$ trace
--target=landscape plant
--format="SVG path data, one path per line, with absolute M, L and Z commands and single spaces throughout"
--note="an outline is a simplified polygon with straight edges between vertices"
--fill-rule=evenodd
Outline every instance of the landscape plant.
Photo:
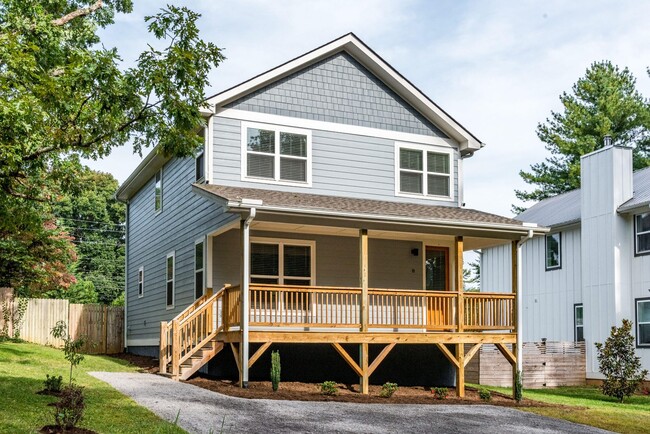
M 280 364 L 280 356 L 279 351 L 272 351 L 271 356 L 271 369 L 270 374 L 273 391 L 275 392 L 278 390 L 280 382 L 281 367 Z
M 85 408 L 85 400 L 83 391 L 83 387 L 74 384 L 70 384 L 63 389 L 60 396 L 60 400 L 55 405 L 55 422 L 56 426 L 64 430 L 70 430 L 77 426 L 83 416 Z
M 44 382 L 44 391 L 49 394 L 56 394 L 60 393 L 62 389 L 62 385 L 63 377 L 59 375 L 60 376 L 54 376 L 56 375 L 51 376 L 48 374 L 46 374 L 46 379 Z
M 51 333 L 54 338 L 62 339 L 64 343 L 63 351 L 66 359 L 70 364 L 69 385 L 72 385 L 73 373 L 73 368 L 80 364 L 84 360 L 84 356 L 80 352 L 86 341 L 85 337 L 81 336 L 73 340 L 68 331 L 66 323 L 62 320 L 57 322 Z
M 9 298 L 4 300 L 2 304 L 3 327 L 0 331 L 0 338 L 20 339 L 20 328 L 27 310 L 29 300 L 25 298 L 15 298 L 13 295 Z M 10 337 L 9 328 L 10 323 L 12 326 L 12 335 Z M 13 308 L 14 303 L 16 303 L 16 309 Z
M 397 383 L 396 383 L 387 382 L 382 385 L 382 388 L 380 392 L 380 396 L 385 398 L 389 398 L 398 390 L 398 386 Z
M 602 343 L 595 343 L 597 351 L 597 357 L 599 364 L 599 370 L 605 377 L 601 389 L 604 394 L 615 398 L 620 402 L 634 393 L 648 374 L 648 370 L 642 369 L 641 360 L 635 353 L 634 338 L 631 333 L 632 325 L 631 320 L 623 319 L 620 327 L 612 326 L 610 336 Z
M 330 396 L 334 396 L 338 394 L 338 390 L 337 383 L 333 381 L 324 381 L 323 383 L 319 383 L 318 385 L 320 389 L 320 393 L 323 395 Z
M 491 394 L 490 390 L 483 388 L 479 390 L 479 396 L 481 400 L 486 401 L 490 401 L 491 399 Z
M 447 387 L 434 387 L 432 390 L 432 394 L 434 394 L 435 398 L 439 400 L 443 400 L 447 398 L 449 392 Z

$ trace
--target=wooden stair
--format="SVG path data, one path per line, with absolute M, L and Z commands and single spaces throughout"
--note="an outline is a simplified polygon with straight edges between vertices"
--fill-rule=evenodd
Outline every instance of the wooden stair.
M 187 380 L 202 367 L 206 364 L 224 348 L 224 343 L 215 339 L 212 339 L 200 349 L 195 352 L 192 356 L 183 362 L 180 366 L 180 374 L 178 378 L 180 380 Z M 172 372 L 172 367 L 170 362 L 168 365 L 168 371 Z

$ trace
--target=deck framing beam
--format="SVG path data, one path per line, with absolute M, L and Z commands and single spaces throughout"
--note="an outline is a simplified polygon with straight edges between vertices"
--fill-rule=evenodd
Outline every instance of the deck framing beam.
M 365 343 L 372 344 L 422 344 L 491 343 L 514 344 L 517 336 L 511 333 L 500 334 L 496 333 L 427 333 L 409 332 L 401 333 L 362 332 L 312 331 L 280 331 L 257 330 L 249 332 L 250 343 L 265 343 L 271 341 L 275 343 L 324 343 L 357 344 Z
M 267 342 L 257 349 L 257 350 L 250 358 L 248 362 L 248 364 L 249 370 L 253 365 L 263 354 L 270 346 L 273 342 Z

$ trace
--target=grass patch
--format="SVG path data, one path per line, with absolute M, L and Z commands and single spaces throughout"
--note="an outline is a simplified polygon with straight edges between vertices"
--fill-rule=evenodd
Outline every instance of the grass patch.
M 43 388 L 46 374 L 63 375 L 65 385 L 68 381 L 69 363 L 65 361 L 61 350 L 29 343 L 4 342 L 0 344 L 0 394 L 2 401 L 0 408 L 0 433 L 34 433 L 42 427 L 53 423 L 53 408 L 46 405 L 57 401 L 55 397 L 35 394 Z M 88 375 L 88 371 L 136 372 L 138 368 L 124 361 L 104 356 L 92 356 L 88 355 L 75 370 L 75 382 L 85 387 L 87 408 L 80 426 L 102 433 L 184 433 L 183 429 L 161 419 L 153 413 L 117 391 L 107 384 Z
M 628 398 L 621 404 L 616 399 L 603 395 L 597 387 L 585 386 L 581 387 L 563 387 L 544 389 L 524 389 L 524 398 L 541 402 L 559 405 L 555 407 L 520 407 L 521 410 L 613 431 L 623 433 L 650 433 L 650 396 L 634 395 Z M 504 393 L 511 394 L 511 388 L 506 388 L 487 386 L 488 389 Z

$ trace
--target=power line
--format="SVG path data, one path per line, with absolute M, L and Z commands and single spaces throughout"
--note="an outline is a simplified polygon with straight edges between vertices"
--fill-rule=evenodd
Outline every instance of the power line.
M 126 225 L 123 223 L 114 223 L 104 222 L 96 220 L 78 219 L 67 217 L 57 216 L 56 219 L 69 220 L 83 222 L 87 222 L 91 223 L 107 225 L 115 226 L 119 226 L 122 227 Z
M 60 227 L 63 228 L 71 230 L 94 231 L 101 232 L 106 232 L 119 233 L 123 234 L 126 232 L 123 230 L 116 230 L 106 229 L 90 228 L 76 227 L 64 225 Z

